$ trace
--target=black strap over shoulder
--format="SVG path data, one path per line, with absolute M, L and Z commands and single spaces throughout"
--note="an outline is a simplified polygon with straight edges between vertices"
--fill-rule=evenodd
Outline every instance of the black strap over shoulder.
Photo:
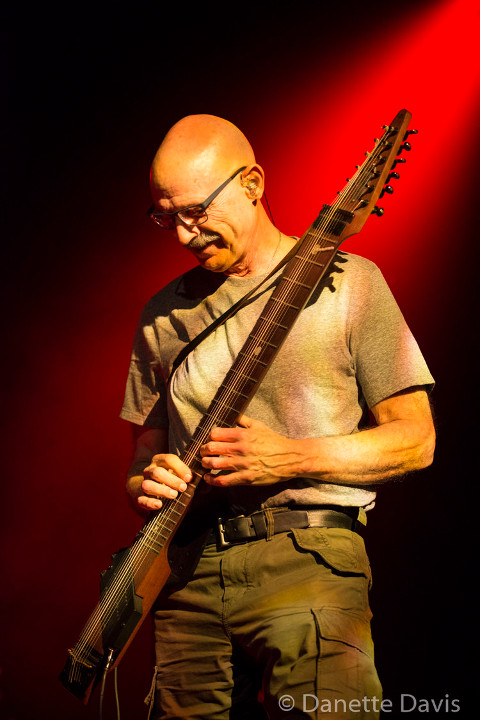
M 167 385 L 171 380 L 175 371 L 188 355 L 210 334 L 217 328 L 223 324 L 239 310 L 246 305 L 248 301 L 257 291 L 264 284 L 277 273 L 279 269 L 287 263 L 296 253 L 301 241 L 300 239 L 295 245 L 270 273 L 257 285 L 208 326 L 194 338 L 182 349 L 173 362 L 170 374 L 167 381 Z

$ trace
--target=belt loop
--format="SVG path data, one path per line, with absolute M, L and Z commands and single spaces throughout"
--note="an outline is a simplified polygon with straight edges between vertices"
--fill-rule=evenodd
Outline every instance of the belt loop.
M 274 535 L 274 521 L 273 512 L 271 508 L 266 508 L 264 511 L 267 530 L 266 541 L 271 540 Z

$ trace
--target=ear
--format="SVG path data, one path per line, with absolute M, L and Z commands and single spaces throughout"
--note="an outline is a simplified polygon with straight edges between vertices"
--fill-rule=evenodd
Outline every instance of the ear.
M 246 168 L 241 175 L 241 185 L 244 187 L 249 198 L 255 201 L 259 200 L 262 197 L 264 188 L 264 175 L 263 170 L 259 165 L 254 165 Z

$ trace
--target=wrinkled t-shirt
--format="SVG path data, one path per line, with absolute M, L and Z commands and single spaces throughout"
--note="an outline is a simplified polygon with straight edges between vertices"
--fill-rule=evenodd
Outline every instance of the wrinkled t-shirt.
M 339 252 L 328 275 L 315 291 L 302 311 L 245 411 L 248 416 L 262 421 L 279 433 L 292 439 L 354 434 L 368 425 L 368 409 L 397 392 L 413 386 L 431 387 L 434 381 L 416 342 L 381 273 L 374 263 L 357 255 Z M 253 295 L 253 299 L 198 345 L 176 370 L 167 386 L 172 364 L 183 347 L 261 281 L 262 277 L 229 277 L 197 267 L 171 282 L 145 305 L 136 331 L 121 418 L 151 428 L 169 428 L 169 451 L 180 456 L 256 322 L 281 275 L 282 269 Z M 228 488 L 230 507 L 247 512 L 263 507 L 333 505 L 372 507 L 376 488 L 322 482 L 314 478 L 302 477 L 268 486 Z

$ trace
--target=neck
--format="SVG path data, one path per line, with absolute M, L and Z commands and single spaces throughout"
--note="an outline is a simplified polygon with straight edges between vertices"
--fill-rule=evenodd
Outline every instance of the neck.
M 266 217 L 266 223 L 260 223 L 243 256 L 225 272 L 226 275 L 234 277 L 246 277 L 263 275 L 271 271 L 274 267 L 292 246 L 295 241 L 288 236 L 283 235 Z

